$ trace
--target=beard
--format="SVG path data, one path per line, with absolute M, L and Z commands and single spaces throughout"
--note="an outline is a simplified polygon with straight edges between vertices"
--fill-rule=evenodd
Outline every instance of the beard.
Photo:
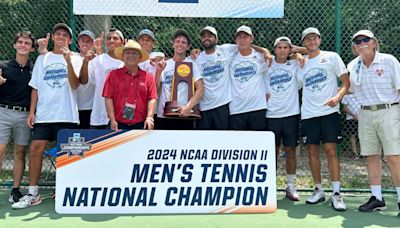
M 202 43 L 202 47 L 203 45 L 204 49 L 208 50 L 213 49 L 215 48 L 216 44 L 215 42 L 207 41 L 203 42 Z

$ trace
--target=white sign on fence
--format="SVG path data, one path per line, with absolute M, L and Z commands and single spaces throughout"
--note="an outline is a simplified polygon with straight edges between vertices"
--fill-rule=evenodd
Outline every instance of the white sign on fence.
M 205 17 L 228 18 L 283 18 L 284 14 L 284 0 L 134 0 L 73 0 L 73 13 L 79 15 L 109 15 L 132 16 L 146 16 L 169 17 Z

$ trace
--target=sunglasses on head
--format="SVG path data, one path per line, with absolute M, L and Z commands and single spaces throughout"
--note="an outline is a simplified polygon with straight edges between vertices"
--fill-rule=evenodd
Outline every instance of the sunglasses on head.
M 362 43 L 362 42 L 366 43 L 370 41 L 372 38 L 368 37 L 364 37 L 366 38 L 355 40 L 352 42 L 357 45 L 358 45 Z

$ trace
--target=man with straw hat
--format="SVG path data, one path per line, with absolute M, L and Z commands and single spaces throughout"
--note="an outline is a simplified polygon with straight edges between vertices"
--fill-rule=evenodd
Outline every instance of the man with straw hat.
M 102 94 L 105 99 L 107 113 L 110 120 L 110 126 L 112 130 L 125 129 L 154 129 L 154 122 L 153 118 L 157 96 L 157 92 L 154 78 L 151 73 L 141 70 L 138 65 L 141 62 L 145 61 L 149 58 L 149 54 L 134 40 L 129 40 L 124 47 L 119 47 L 115 49 L 115 57 L 123 61 L 126 66 L 111 71 L 106 80 Z

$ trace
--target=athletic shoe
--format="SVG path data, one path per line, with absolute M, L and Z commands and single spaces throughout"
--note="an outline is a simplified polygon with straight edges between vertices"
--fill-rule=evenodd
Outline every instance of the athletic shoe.
M 382 210 L 386 209 L 385 202 L 383 198 L 382 197 L 382 201 L 380 201 L 374 196 L 372 196 L 367 202 L 359 207 L 359 211 L 364 212 L 370 212 L 378 210 Z
M 293 201 L 299 201 L 300 199 L 300 198 L 297 192 L 295 187 L 293 186 L 288 186 L 286 189 L 286 197 Z
M 314 190 L 312 195 L 306 200 L 306 204 L 316 204 L 316 203 L 325 201 L 325 196 L 324 191 L 317 188 L 314 189 L 316 190 Z
M 15 191 L 11 191 L 9 199 L 10 204 L 11 203 L 15 203 L 19 201 L 23 196 L 23 194 L 18 190 L 13 190 Z
M 343 200 L 343 197 L 337 192 L 336 192 L 331 196 L 332 204 L 332 208 L 333 206 L 334 210 L 339 211 L 344 211 L 346 210 L 346 206 Z
M 12 208 L 15 209 L 21 209 L 26 208 L 30 206 L 34 206 L 40 204 L 42 201 L 39 193 L 37 196 L 30 195 L 32 194 L 28 194 L 24 196 L 19 200 L 20 201 L 13 204 L 12 203 Z

